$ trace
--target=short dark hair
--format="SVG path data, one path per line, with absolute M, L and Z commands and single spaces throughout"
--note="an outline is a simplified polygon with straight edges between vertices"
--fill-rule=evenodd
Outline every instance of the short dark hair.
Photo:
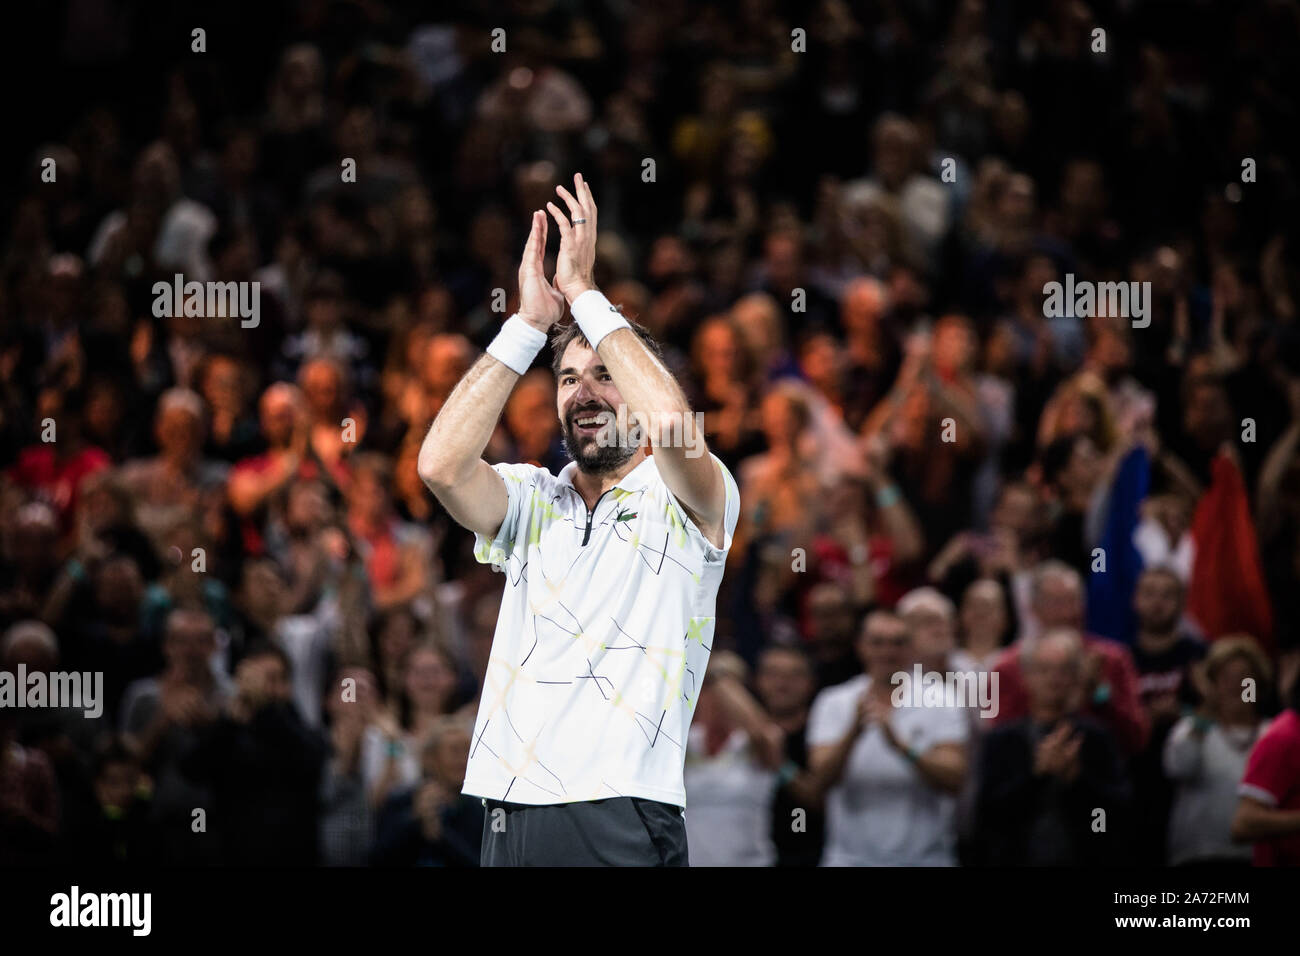
M 287 676 L 292 677 L 293 671 L 292 660 L 284 649 L 267 637 L 253 640 L 238 660 L 241 661 L 270 656 L 277 658 L 283 666 Z
M 562 365 L 563 357 L 567 349 L 576 340 L 589 349 L 591 345 L 575 321 L 557 328 L 552 336 L 551 343 L 553 352 L 552 371 L 558 381 Z M 628 319 L 629 325 L 651 352 L 662 362 L 664 357 L 662 349 L 649 329 L 634 320 Z

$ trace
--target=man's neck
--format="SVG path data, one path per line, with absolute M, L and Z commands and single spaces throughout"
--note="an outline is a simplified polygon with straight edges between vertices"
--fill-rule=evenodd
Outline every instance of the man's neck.
M 1171 649 L 1176 642 L 1178 635 L 1176 628 L 1171 628 L 1166 631 L 1157 631 L 1142 629 L 1138 631 L 1137 643 L 1140 648 L 1148 653 L 1158 653 Z
M 1067 716 L 1068 712 L 1066 708 L 1060 708 L 1053 706 L 1044 706 L 1034 707 L 1029 707 L 1029 717 L 1036 724 L 1040 726 L 1052 726 Z
M 796 733 L 806 725 L 808 713 L 807 707 L 796 707 L 786 711 L 772 714 L 772 720 L 784 731 L 788 734 Z
M 615 485 L 648 457 L 644 448 L 641 448 L 621 466 L 611 471 L 598 473 L 588 473 L 579 467 L 575 469 L 572 480 L 575 487 L 590 509 L 599 497 Z

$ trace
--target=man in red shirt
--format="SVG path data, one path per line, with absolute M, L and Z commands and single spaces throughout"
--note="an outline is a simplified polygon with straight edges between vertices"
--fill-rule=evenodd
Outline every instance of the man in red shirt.
M 80 488 L 87 475 L 111 465 L 109 454 L 83 442 L 81 431 L 81 421 L 84 397 L 79 388 L 61 392 L 50 390 L 43 397 L 41 423 L 42 442 L 23 449 L 8 471 L 8 477 L 19 487 L 34 493 L 53 508 L 58 518 L 62 540 L 67 545 L 74 533 L 74 521 Z
M 1039 625 L 1039 634 L 1058 628 L 1070 629 L 1082 634 L 1085 647 L 1085 684 L 1081 712 L 1109 729 L 1126 754 L 1141 752 L 1147 738 L 1148 722 L 1139 702 L 1137 676 L 1131 653 L 1120 643 L 1083 633 L 1085 603 L 1083 583 L 1077 571 L 1062 562 L 1048 560 L 1035 571 L 1032 599 L 1032 611 Z M 998 676 L 998 722 L 1013 721 L 1029 714 L 1028 696 L 1022 670 L 1022 658 L 1028 642 L 1023 637 L 1011 645 L 999 656 L 993 668 Z
M 1232 823 L 1231 836 L 1237 842 L 1254 842 L 1254 865 L 1259 866 L 1300 866 L 1300 679 L 1296 679 L 1291 689 L 1290 706 L 1274 719 L 1252 750 L 1238 792 L 1240 800 Z
M 241 534 L 245 552 L 258 557 L 266 552 L 263 536 L 270 510 L 282 508 L 285 491 L 292 482 L 319 479 L 341 491 L 347 487 L 349 470 L 346 460 L 341 459 L 328 466 L 315 454 L 310 442 L 310 424 L 302 393 L 296 386 L 283 382 L 275 382 L 263 394 L 259 405 L 261 429 L 269 447 L 264 453 L 240 460 L 231 471 L 227 487 L 228 502 L 241 521 Z

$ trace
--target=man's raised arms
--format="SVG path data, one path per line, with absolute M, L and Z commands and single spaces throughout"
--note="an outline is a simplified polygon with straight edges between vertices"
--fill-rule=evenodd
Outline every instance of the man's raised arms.
M 543 261 L 547 232 L 546 216 L 538 210 L 533 216 L 531 229 L 519 268 L 520 311 L 506 322 L 501 335 L 458 383 L 436 417 L 422 445 L 418 459 L 418 474 L 458 524 L 485 537 L 495 535 L 505 519 L 508 499 L 503 479 L 481 457 L 517 380 L 546 341 L 547 330 L 563 315 L 563 298 L 545 279 Z
M 597 208 L 588 183 L 578 174 L 574 176 L 575 194 L 562 187 L 556 187 L 574 222 L 553 203 L 546 204 L 560 231 L 561 240 L 553 286 L 565 296 L 586 338 L 592 344 L 628 407 L 629 416 L 647 426 L 656 465 L 667 487 L 688 512 L 708 540 L 719 549 L 723 544 L 726 491 L 722 474 L 709 452 L 684 394 L 672 374 L 646 346 L 594 286 L 593 280 L 597 231 Z

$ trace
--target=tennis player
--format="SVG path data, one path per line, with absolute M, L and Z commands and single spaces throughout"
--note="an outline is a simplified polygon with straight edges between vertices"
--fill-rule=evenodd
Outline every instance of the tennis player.
M 520 307 L 459 383 L 433 423 L 419 454 L 419 474 L 455 520 L 476 535 L 475 557 L 506 574 L 504 594 L 475 725 L 463 790 L 485 801 L 482 865 L 687 865 L 683 754 L 714 634 L 716 596 L 739 513 L 739 495 L 733 476 L 707 448 L 698 422 L 648 330 L 625 319 L 593 284 L 598 212 L 590 187 L 578 174 L 572 191 L 556 187 L 564 206 L 546 204 L 561 237 L 554 278 L 548 283 L 542 264 L 549 226 L 543 211 L 535 211 L 519 271 Z M 527 463 L 489 465 L 480 458 L 513 388 L 540 351 L 568 304 L 575 322 L 558 328 L 553 341 L 558 416 L 571 462 L 556 475 Z

